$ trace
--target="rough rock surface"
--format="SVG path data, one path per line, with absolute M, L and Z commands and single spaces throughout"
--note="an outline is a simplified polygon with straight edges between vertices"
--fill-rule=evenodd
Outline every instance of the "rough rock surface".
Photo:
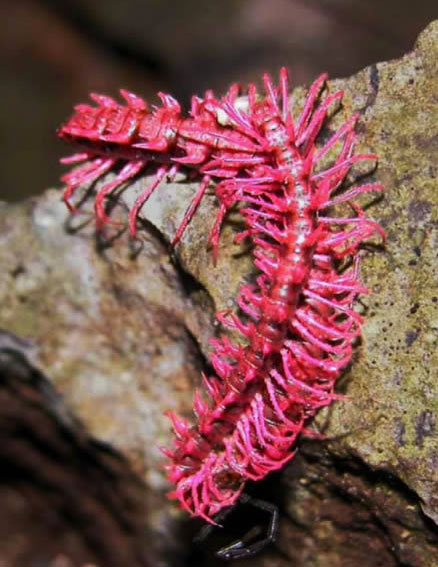
M 385 199 L 369 201 L 369 214 L 385 227 L 389 239 L 384 250 L 369 249 L 363 263 L 363 280 L 372 292 L 360 301 L 367 321 L 352 365 L 339 386 L 352 400 L 337 404 L 317 417 L 316 424 L 328 440 L 302 442 L 300 454 L 275 480 L 260 485 L 258 495 L 270 492 L 281 506 L 283 520 L 277 547 L 254 559 L 252 565 L 339 566 L 438 566 L 438 287 L 438 187 L 438 21 L 420 35 L 415 51 L 399 60 L 375 65 L 346 80 L 332 82 L 329 88 L 346 90 L 342 110 L 332 118 L 335 124 L 356 110 L 360 112 L 361 149 L 379 154 L 379 168 L 372 176 L 386 185 Z M 75 230 L 65 231 L 67 216 L 54 190 L 25 205 L 3 206 L 0 212 L 0 264 L 6 277 L 0 281 L 0 326 L 32 341 L 38 348 L 34 357 L 93 436 L 106 441 L 126 455 L 153 494 L 155 507 L 148 510 L 150 526 L 169 540 L 169 514 L 157 445 L 170 443 L 169 427 L 162 415 L 163 408 L 175 408 L 189 415 L 191 392 L 199 382 L 199 348 L 207 354 L 214 310 L 232 306 L 239 282 L 252 277 L 251 259 L 245 248 L 233 245 L 234 222 L 226 223 L 216 268 L 204 248 L 214 213 L 214 195 L 207 197 L 176 252 L 183 271 L 172 266 L 164 243 L 170 239 L 197 185 L 183 178 L 159 188 L 144 210 L 143 248 L 130 255 L 126 236 L 109 229 L 115 239 L 105 244 L 94 238 L 92 223 L 80 226 L 80 219 L 74 219 Z M 124 192 L 122 202 L 130 204 L 146 181 L 143 177 Z M 126 215 L 122 205 L 114 211 L 116 219 Z M 182 565 L 183 556 L 177 562 L 164 565 Z
M 167 490 L 162 469 L 163 459 L 158 447 L 169 442 L 169 420 L 162 414 L 167 409 L 179 409 L 190 406 L 193 386 L 200 376 L 199 352 L 193 337 L 202 333 L 212 335 L 212 311 L 205 293 L 186 276 L 180 276 L 172 265 L 166 248 L 157 236 L 145 240 L 141 253 L 133 256 L 126 238 L 118 238 L 112 245 L 100 243 L 95 237 L 93 222 L 83 226 L 84 218 L 79 218 L 80 228 L 75 232 L 59 199 L 59 191 L 53 190 L 23 205 L 3 205 L 0 209 L 0 261 L 2 276 L 0 280 L 0 327 L 25 339 L 32 345 L 30 359 L 51 378 L 55 387 L 92 436 L 128 456 L 133 470 L 150 490 L 145 511 L 149 524 L 158 535 L 150 543 L 166 566 L 165 558 L 174 547 L 170 539 L 175 540 L 170 524 L 176 511 L 164 496 Z
M 0 558 L 2 566 L 72 567 L 76 565 L 141 566 L 156 563 L 153 551 L 148 542 L 147 518 L 144 512 L 149 506 L 144 485 L 125 459 L 118 453 L 90 436 L 73 415 L 46 377 L 28 363 L 23 353 L 29 345 L 10 334 L 2 332 L 0 336 L 0 453 L 1 472 L 0 497 L 2 504 L 0 516 Z

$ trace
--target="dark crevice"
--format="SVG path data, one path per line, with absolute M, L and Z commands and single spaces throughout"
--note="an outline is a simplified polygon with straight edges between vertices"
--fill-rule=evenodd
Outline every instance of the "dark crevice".
M 332 465 L 340 477 L 346 473 L 360 477 L 366 481 L 370 485 L 374 487 L 382 484 L 401 495 L 404 500 L 409 504 L 418 505 L 419 501 L 418 495 L 401 480 L 389 471 L 377 468 L 372 468 L 357 457 L 353 460 L 334 457 L 332 459 Z M 438 536 L 438 527 L 437 534 Z
M 358 110 L 360 114 L 364 114 L 369 107 L 373 106 L 377 97 L 379 89 L 380 83 L 380 77 L 378 68 L 376 64 L 372 64 L 369 68 L 369 79 L 370 91 L 368 95 L 367 99 L 363 107 Z
M 198 374 L 195 378 L 195 384 L 199 383 L 201 374 L 201 372 L 207 376 L 214 375 L 214 370 L 210 362 L 208 357 L 202 350 L 198 339 L 186 325 L 184 328 L 185 333 L 185 337 L 188 343 L 189 347 L 189 352 L 194 353 L 195 359 L 197 364 L 196 365 L 199 370 Z
M 191 274 L 191 273 L 184 269 L 180 262 L 175 258 L 175 255 L 173 255 L 173 264 L 178 274 L 182 289 L 186 297 L 191 297 L 198 292 L 203 292 L 206 296 L 210 297 L 206 289 L 204 285 Z M 211 304 L 213 303 L 210 298 Z
M 419 496 L 405 482 L 390 472 L 379 468 L 372 468 L 356 456 L 349 458 L 338 457 L 324 452 L 324 457 L 316 448 L 316 443 L 310 441 L 303 445 L 301 453 L 307 465 L 317 471 L 316 487 L 322 487 L 319 491 L 309 486 L 307 490 L 321 501 L 328 497 L 335 509 L 337 500 L 346 504 L 357 520 L 357 525 L 349 519 L 347 523 L 343 522 L 342 518 L 330 512 L 327 518 L 341 531 L 355 531 L 363 534 L 372 541 L 378 533 L 388 553 L 392 556 L 397 567 L 416 567 L 415 560 L 405 557 L 406 553 L 403 543 L 398 536 L 402 529 L 421 538 L 432 546 L 438 544 L 438 526 L 422 512 Z M 412 509 L 408 515 L 405 510 L 407 506 Z M 321 478 L 325 479 L 321 485 Z M 365 519 L 362 512 L 366 513 Z
M 144 510 L 145 488 L 119 453 L 101 442 L 90 438 L 86 431 L 65 405 L 61 397 L 43 374 L 28 363 L 22 352 L 0 345 L 0 491 L 3 503 L 0 517 L 1 537 L 15 537 L 15 533 L 23 533 L 26 545 L 20 559 L 20 566 L 31 565 L 32 559 L 39 555 L 50 558 L 61 552 L 78 564 L 88 561 L 101 565 L 118 567 L 124 563 L 134 567 L 145 567 L 149 564 Z M 20 493 L 20 508 L 8 509 L 7 502 L 14 501 Z M 31 522 L 32 517 L 40 517 L 38 522 Z M 3 332 L 0 342 L 5 345 Z

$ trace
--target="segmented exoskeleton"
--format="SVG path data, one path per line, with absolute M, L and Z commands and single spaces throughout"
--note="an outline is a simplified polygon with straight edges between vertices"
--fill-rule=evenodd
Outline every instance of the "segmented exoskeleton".
M 262 146 L 253 139 L 219 122 L 215 108 L 216 99 L 211 91 L 207 91 L 205 99 L 193 96 L 189 117 L 183 117 L 180 106 L 174 98 L 164 93 L 158 93 L 162 106 L 149 111 L 147 104 L 140 98 L 124 89 L 120 92 L 126 103 L 125 107 L 106 95 L 90 94 L 91 98 L 98 104 L 94 107 L 86 104 L 76 105 L 74 114 L 58 131 L 58 137 L 85 150 L 61 160 L 63 164 L 86 163 L 61 177 L 66 186 L 63 198 L 70 210 L 77 211 L 71 203 L 72 195 L 79 186 L 96 180 L 117 166 L 122 166 L 114 180 L 106 183 L 98 190 L 95 200 L 96 225 L 100 228 L 109 220 L 105 213 L 105 199 L 118 188 L 141 172 L 150 162 L 159 164 L 154 181 L 140 194 L 130 212 L 129 226 L 132 237 L 136 235 L 136 221 L 139 210 L 166 176 L 171 179 L 181 165 L 199 170 L 201 177 L 200 186 L 173 240 L 173 244 L 179 241 L 185 228 L 203 197 L 212 176 L 219 178 L 232 178 L 244 169 L 268 161 Z M 238 93 L 237 87 L 233 86 L 228 93 L 227 100 L 234 104 Z
M 334 385 L 342 369 L 351 359 L 353 342 L 360 333 L 361 316 L 352 308 L 355 298 L 366 291 L 358 279 L 359 265 L 358 246 L 375 232 L 385 235 L 375 222 L 365 219 L 363 209 L 351 200 L 362 193 L 383 189 L 377 184 L 357 185 L 342 190 L 342 185 L 353 163 L 375 157 L 353 154 L 355 115 L 349 120 L 319 149 L 315 149 L 315 141 L 331 104 L 342 97 L 340 91 L 316 105 L 322 78 L 312 86 L 298 120 L 294 121 L 288 106 L 288 84 L 286 71 L 282 69 L 278 91 L 265 76 L 266 97 L 259 102 L 254 87 L 249 87 L 247 112 L 237 111 L 229 97 L 211 104 L 226 114 L 236 131 L 256 140 L 271 157 L 270 164 L 257 167 L 260 175 L 241 176 L 222 181 L 216 189 L 221 205 L 217 226 L 226 210 L 238 201 L 248 203 L 241 210 L 247 229 L 236 238 L 249 237 L 254 244 L 255 265 L 262 271 L 255 286 L 243 285 L 236 301 L 244 314 L 243 318 L 230 313 L 218 313 L 219 321 L 245 337 L 247 346 L 234 345 L 227 337 L 211 340 L 215 350 L 210 359 L 217 374 L 203 379 L 211 400 L 205 403 L 197 393 L 194 403 L 197 423 L 191 428 L 186 421 L 172 415 L 176 435 L 175 450 L 167 453 L 170 459 L 169 478 L 177 486 L 173 494 L 190 513 L 210 520 L 223 507 L 235 503 L 247 479 L 259 480 L 291 459 L 297 437 L 317 410 L 335 400 Z M 323 213 L 342 203 L 349 203 L 353 217 L 336 217 Z M 338 151 L 331 164 L 318 170 L 323 159 L 330 150 Z
M 266 95 L 260 98 L 252 84 L 240 109 L 235 85 L 221 100 L 208 93 L 204 99 L 193 98 L 190 118 L 182 118 L 178 104 L 167 95 L 160 95 L 164 106 L 149 113 L 143 101 L 122 90 L 128 106 L 122 107 L 109 98 L 93 96 L 99 107 L 79 106 L 76 114 L 60 131 L 60 136 L 83 145 L 87 151 L 69 160 L 94 159 L 64 178 L 68 185 L 63 198 L 68 202 L 78 184 L 96 179 L 119 161 L 126 162 L 114 181 L 103 186 L 96 196 L 96 215 L 100 223 L 106 221 L 102 201 L 111 191 L 140 171 L 149 160 L 162 163 L 151 186 L 140 196 L 130 214 L 130 231 L 135 234 L 135 220 L 139 209 L 167 172 L 172 171 L 176 162 L 199 170 L 202 177 L 199 189 L 176 235 L 178 240 L 204 194 L 211 177 L 219 179 L 214 191 L 219 201 L 218 215 L 210 239 L 216 250 L 221 223 L 227 211 L 238 202 L 246 226 L 236 239 L 249 238 L 253 244 L 254 263 L 261 272 L 254 285 L 242 285 L 237 300 L 243 316 L 225 312 L 216 315 L 219 321 L 246 339 L 235 343 L 225 336 L 211 341 L 214 349 L 210 359 L 216 373 L 203 379 L 211 401 L 207 402 L 197 393 L 193 404 L 198 422 L 192 426 L 170 412 L 176 434 L 175 449 L 165 451 L 169 458 L 168 477 L 176 487 L 172 494 L 188 512 L 212 522 L 215 514 L 237 500 L 247 479 L 259 480 L 292 458 L 297 438 L 317 411 L 339 397 L 333 392 L 337 377 L 351 358 L 353 343 L 360 332 L 361 316 L 352 308 L 357 295 L 366 291 L 359 281 L 359 246 L 375 232 L 384 237 L 381 227 L 366 218 L 363 209 L 352 200 L 368 191 L 382 191 L 380 184 L 345 185 L 347 176 L 354 163 L 376 159 L 373 155 L 354 154 L 356 114 L 317 149 L 316 140 L 331 107 L 343 97 L 340 91 L 317 102 L 326 77 L 322 76 L 311 86 L 300 115 L 295 120 L 288 106 L 289 84 L 286 70 L 282 68 L 277 89 L 267 75 L 264 79 Z M 351 217 L 334 214 L 338 204 L 352 209 Z

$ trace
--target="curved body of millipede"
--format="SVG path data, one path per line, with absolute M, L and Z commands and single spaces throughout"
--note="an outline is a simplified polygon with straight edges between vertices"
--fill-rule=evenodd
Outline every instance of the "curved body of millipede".
M 176 486 L 170 496 L 178 499 L 185 510 L 210 522 L 221 509 L 236 502 L 247 480 L 259 480 L 292 459 L 298 438 L 317 411 L 339 397 L 334 392 L 335 382 L 352 357 L 352 345 L 359 335 L 362 318 L 353 308 L 358 294 L 367 292 L 359 280 L 359 249 L 362 242 L 376 233 L 384 238 L 383 230 L 374 222 L 366 218 L 362 207 L 353 200 L 363 193 L 383 190 L 379 184 L 347 185 L 347 177 L 354 163 L 376 159 L 373 155 L 354 154 L 356 114 L 348 120 L 318 148 L 317 139 L 330 108 L 343 97 L 340 91 L 318 101 L 326 76 L 320 77 L 311 87 L 298 118 L 294 118 L 288 107 L 289 84 L 286 69 L 282 69 L 278 88 L 265 76 L 265 96 L 261 98 L 251 84 L 244 104 L 239 104 L 235 85 L 221 100 L 208 93 L 204 99 L 193 99 L 190 118 L 182 118 L 173 100 L 162 94 L 164 107 L 149 113 L 141 100 L 124 92 L 128 105 L 125 109 L 110 99 L 98 97 L 98 108 L 81 107 L 59 134 L 81 144 L 87 151 L 73 158 L 94 160 L 64 177 L 68 185 L 64 197 L 67 202 L 78 185 L 97 178 L 119 161 L 124 164 L 115 181 L 102 186 L 96 197 L 96 215 L 101 224 L 106 219 L 102 208 L 105 196 L 151 161 L 161 162 L 155 182 L 140 196 L 131 213 L 130 228 L 134 233 L 137 211 L 169 169 L 181 164 L 200 170 L 201 185 L 174 239 L 178 240 L 199 203 L 211 178 L 218 180 L 215 191 L 220 207 L 210 238 L 216 251 L 221 223 L 227 211 L 237 203 L 246 227 L 235 239 L 249 238 L 253 244 L 254 264 L 261 271 L 254 285 L 242 285 L 237 300 L 242 316 L 227 312 L 217 313 L 218 320 L 241 337 L 235 343 L 226 336 L 213 339 L 211 361 L 215 374 L 203 377 L 209 401 L 196 392 L 194 402 L 195 426 L 169 412 L 176 433 L 175 447 L 166 450 L 168 478 Z M 92 131 L 95 139 L 85 134 Z

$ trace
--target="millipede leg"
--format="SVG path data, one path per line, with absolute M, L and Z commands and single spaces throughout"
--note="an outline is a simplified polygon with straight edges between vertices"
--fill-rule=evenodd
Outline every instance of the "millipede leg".
M 180 225 L 177 230 L 175 235 L 172 241 L 171 245 L 174 246 L 179 242 L 188 224 L 192 218 L 204 196 L 206 190 L 210 182 L 210 175 L 205 175 L 202 180 L 198 190 L 195 196 L 192 200 L 189 206 L 184 215 L 184 217 Z
M 136 231 L 137 233 L 136 225 L 137 217 L 140 210 L 158 186 L 168 172 L 168 166 L 163 166 L 158 169 L 154 179 L 152 183 L 138 196 L 134 204 L 129 213 L 129 229 L 130 235 L 134 238 L 136 238 Z
M 109 182 L 100 188 L 97 193 L 94 206 L 96 219 L 96 226 L 98 230 L 102 229 L 104 224 L 110 222 L 110 220 L 105 211 L 104 201 L 109 194 L 139 173 L 146 165 L 145 161 L 142 160 L 138 161 L 128 161 L 113 181 Z

